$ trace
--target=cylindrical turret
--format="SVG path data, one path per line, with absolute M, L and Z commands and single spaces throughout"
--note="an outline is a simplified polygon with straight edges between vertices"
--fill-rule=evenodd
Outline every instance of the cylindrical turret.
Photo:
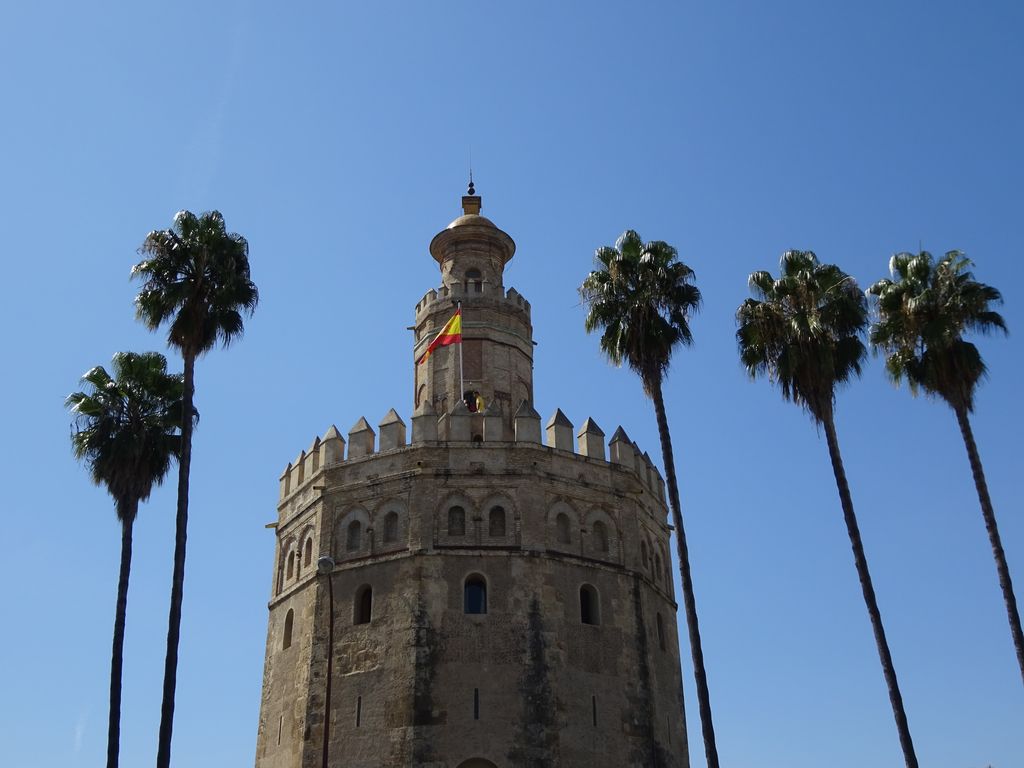
M 414 409 L 428 401 L 439 416 L 450 412 L 459 401 L 469 396 L 470 411 L 476 407 L 475 393 L 479 394 L 484 407 L 499 406 L 504 423 L 511 429 L 513 416 L 521 401 L 533 402 L 533 345 L 529 303 L 514 289 L 504 289 L 503 270 L 515 253 L 515 242 L 481 213 L 481 197 L 470 193 L 462 198 L 463 213 L 432 239 L 429 250 L 440 266 L 442 285 L 428 293 L 416 307 L 414 360 L 419 360 L 430 343 L 460 305 L 462 309 L 462 344 L 437 349 L 421 364 L 415 363 L 414 386 Z

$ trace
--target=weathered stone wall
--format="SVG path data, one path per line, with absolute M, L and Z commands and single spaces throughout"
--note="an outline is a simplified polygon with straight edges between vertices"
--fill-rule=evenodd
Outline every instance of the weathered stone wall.
M 317 554 L 330 553 L 338 562 L 333 574 L 335 634 L 330 748 L 332 766 L 455 766 L 477 756 L 501 766 L 685 766 L 687 762 L 674 603 L 667 563 L 668 530 L 660 480 L 631 445 L 638 470 L 533 443 L 432 443 L 409 446 L 323 466 L 286 494 L 280 508 L 278 565 L 271 610 L 266 676 L 257 766 L 319 766 L 323 731 L 325 654 L 327 623 L 325 579 L 314 574 Z M 464 613 L 464 584 L 469 575 L 481 575 L 487 583 L 487 614 Z M 599 602 L 597 624 L 581 622 L 580 588 L 594 587 Z M 360 588 L 372 588 L 371 621 L 357 625 Z M 279 635 L 287 610 L 295 610 L 292 648 L 282 649 Z M 295 720 L 278 747 L 276 727 L 284 711 Z M 462 532 L 448 529 L 453 506 L 464 510 Z M 502 508 L 505 530 L 491 528 L 491 511 Z M 303 560 L 306 537 L 314 539 L 312 562 Z M 288 576 L 287 557 L 295 549 L 300 563 Z M 596 537 L 597 522 L 604 526 L 603 538 Z M 358 522 L 358 541 L 349 533 Z
M 503 288 L 503 269 L 516 250 L 513 240 L 483 216 L 471 187 L 460 217 L 434 238 L 429 248 L 440 268 L 442 283 L 416 305 L 413 347 L 417 359 L 462 302 L 464 344 L 439 349 L 415 369 L 411 436 L 397 411 L 390 411 L 375 430 L 361 417 L 345 437 L 333 426 L 287 466 L 280 479 L 277 537 L 256 763 L 258 768 L 319 768 L 327 723 L 331 767 L 551 768 L 687 768 L 688 764 L 664 484 L 651 460 L 619 427 L 608 442 L 598 425 L 587 418 L 578 431 L 560 409 L 544 425 L 533 407 L 533 348 L 530 304 L 514 289 Z M 471 413 L 460 398 L 458 352 L 462 350 L 464 389 L 479 391 L 487 402 L 484 412 Z M 334 569 L 321 576 L 315 567 L 321 554 L 333 557 Z M 486 589 L 486 611 L 475 611 Z

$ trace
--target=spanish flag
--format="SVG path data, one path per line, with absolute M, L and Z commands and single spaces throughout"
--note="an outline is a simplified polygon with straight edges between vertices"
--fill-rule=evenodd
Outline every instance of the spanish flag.
M 461 328 L 462 330 L 461 309 L 461 305 L 456 311 L 454 315 L 430 343 L 421 357 L 417 360 L 417 364 L 424 363 L 435 349 L 453 344 L 461 343 L 462 339 Z

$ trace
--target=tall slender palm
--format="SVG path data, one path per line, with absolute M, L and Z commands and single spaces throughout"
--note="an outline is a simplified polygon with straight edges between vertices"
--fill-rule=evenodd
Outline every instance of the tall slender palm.
M 209 350 L 219 341 L 225 346 L 243 333 L 243 313 L 251 316 L 258 302 L 258 292 L 250 277 L 247 241 L 241 235 L 227 232 L 223 216 L 215 210 L 198 216 L 182 210 L 175 216 L 172 228 L 150 232 L 139 250 L 146 258 L 133 268 L 132 275 L 144 283 L 136 299 L 137 316 L 152 330 L 169 323 L 168 344 L 180 350 L 184 363 L 184 413 L 192 412 L 194 397 L 194 371 L 196 358 Z M 185 565 L 192 433 L 192 422 L 185 418 L 182 422 L 173 573 L 157 762 L 158 768 L 169 768 Z
M 653 401 L 659 432 L 676 540 L 684 607 L 691 650 L 705 752 L 708 768 L 717 768 L 719 763 L 685 533 L 680 504 L 673 454 L 662 389 L 674 347 L 693 343 L 688 316 L 699 309 L 702 294 L 693 283 L 694 272 L 679 259 L 676 249 L 661 240 L 644 243 L 636 231 L 628 230 L 620 236 L 615 246 L 599 248 L 595 254 L 595 270 L 588 275 L 579 290 L 588 311 L 585 321 L 586 332 L 601 330 L 600 347 L 613 363 L 620 365 L 624 362 L 640 376 L 644 391 Z
M 764 373 L 779 386 L 784 398 L 804 407 L 824 430 L 861 588 L 868 611 L 907 767 L 917 768 L 918 764 L 896 675 L 874 591 L 838 443 L 834 420 L 835 388 L 860 374 L 866 349 L 861 339 L 867 325 L 867 301 L 851 277 L 834 265 L 821 264 L 812 251 L 786 251 L 780 261 L 781 276 L 777 281 L 766 270 L 751 273 L 748 284 L 758 299 L 747 298 L 737 311 L 737 338 L 741 360 L 752 378 Z
M 119 756 L 120 708 L 126 610 L 132 551 L 132 533 L 140 502 L 148 498 L 154 485 L 160 485 L 180 447 L 178 431 L 182 412 L 183 378 L 180 374 L 168 374 L 166 358 L 157 353 L 119 353 L 113 357 L 113 377 L 101 366 L 91 369 L 81 379 L 90 389 L 71 393 L 64 403 L 76 417 L 71 438 L 74 455 L 86 464 L 95 483 L 106 487 L 113 500 L 122 531 L 120 564 L 112 647 L 107 755 L 107 768 L 117 768 Z
M 921 391 L 945 401 L 955 413 L 966 448 L 1002 591 L 1019 666 L 1024 678 L 1024 632 L 982 465 L 969 420 L 973 408 L 975 388 L 986 374 L 986 367 L 975 345 L 962 338 L 967 331 L 985 333 L 1007 330 L 1003 318 L 989 307 L 1001 303 L 1001 295 L 995 288 L 975 281 L 970 270 L 972 263 L 960 251 L 951 251 L 936 262 L 929 252 L 895 254 L 889 262 L 891 278 L 879 280 L 867 290 L 875 298 L 878 318 L 871 328 L 870 343 L 885 355 L 887 372 L 896 383 L 906 379 L 913 394 Z

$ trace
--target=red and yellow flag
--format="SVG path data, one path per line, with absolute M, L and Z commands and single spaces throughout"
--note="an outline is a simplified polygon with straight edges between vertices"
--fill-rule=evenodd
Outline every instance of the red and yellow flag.
M 453 316 L 448 322 L 430 343 L 421 357 L 417 361 L 417 365 L 427 360 L 431 353 L 437 348 L 462 342 L 462 334 L 461 307 L 459 307 Z

